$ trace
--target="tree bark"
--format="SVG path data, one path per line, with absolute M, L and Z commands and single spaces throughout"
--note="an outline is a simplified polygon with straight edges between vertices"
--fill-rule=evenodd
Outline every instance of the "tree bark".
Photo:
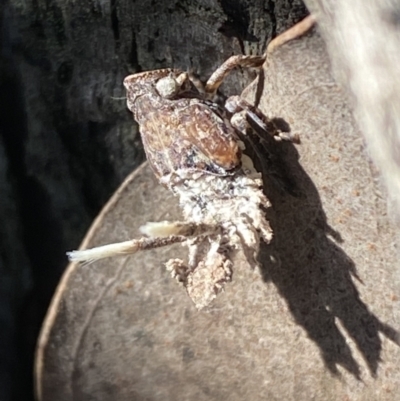
M 324 42 L 316 29 L 306 35 L 280 47 L 270 54 L 258 78 L 240 94 L 287 132 L 300 136 L 302 144 L 278 143 L 264 134 L 267 147 L 258 167 L 263 170 L 265 192 L 272 206 L 265 211 L 274 234 L 271 243 L 262 245 L 258 258 L 259 268 L 252 270 L 242 254 L 234 259 L 233 277 L 207 310 L 197 311 L 182 287 L 169 277 L 163 262 L 183 255 L 181 246 L 139 253 L 132 256 L 98 261 L 88 268 L 71 263 L 62 279 L 48 313 L 38 346 L 36 371 L 37 389 L 41 401 L 98 399 L 109 400 L 177 400 L 286 400 L 290 401 L 327 400 L 397 400 L 398 362 L 400 357 L 398 255 L 395 242 L 396 228 L 386 212 L 385 192 L 377 179 L 378 175 L 367 154 L 363 137 L 354 119 L 346 92 L 335 82 Z M 85 239 L 83 246 L 88 247 L 120 241 L 140 235 L 136 229 L 146 222 L 179 219 L 176 198 L 158 184 L 148 165 L 144 165 L 128 178 L 99 215 Z M 289 191 L 276 184 L 277 173 L 287 178 Z
M 379 169 L 388 192 L 389 208 L 391 216 L 399 222 L 400 198 L 400 83 L 399 75 L 400 53 L 400 3 L 395 0 L 372 0 L 368 2 L 361 0 L 352 1 L 342 0 L 306 0 L 307 7 L 317 16 L 321 32 L 326 42 L 332 63 L 332 67 L 336 77 L 349 94 L 357 121 L 366 140 L 369 153 Z
M 126 175 L 140 164 L 144 158 L 137 127 L 126 109 L 122 79 L 131 72 L 172 66 L 195 71 L 203 79 L 231 54 L 261 53 L 270 39 L 304 17 L 306 10 L 300 0 L 263 1 L 132 1 L 126 0 L 96 1 L 82 0 L 18 1 L 10 0 L 1 6 L 2 35 L 1 90 L 0 96 L 2 108 L 1 131 L 3 176 L 4 189 L 0 209 L 2 220 L 10 223 L 2 226 L 2 277 L 8 277 L 12 285 L 2 290 L 8 330 L 3 344 L 10 363 L 1 368 L 9 373 L 9 366 L 13 366 L 12 379 L 1 383 L 9 399 L 29 399 L 32 395 L 30 383 L 33 349 L 40 324 L 56 284 L 66 265 L 65 250 L 76 248 L 93 218 Z M 223 90 L 226 94 L 239 93 L 253 77 L 246 72 L 239 72 L 225 83 Z M 14 341 L 22 352 L 18 355 L 12 345 Z

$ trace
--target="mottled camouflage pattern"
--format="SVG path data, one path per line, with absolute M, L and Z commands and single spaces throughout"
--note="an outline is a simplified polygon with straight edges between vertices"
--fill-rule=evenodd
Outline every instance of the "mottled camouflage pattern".
M 217 108 L 211 106 L 188 80 L 182 85 L 182 89 L 173 99 L 166 99 L 158 93 L 155 84 L 163 77 L 170 76 L 177 79 L 184 72 L 173 69 L 164 69 L 131 75 L 124 80 L 124 84 L 127 90 L 127 100 L 128 108 L 133 112 L 135 119 L 139 124 L 144 147 L 149 163 L 158 178 L 182 169 L 187 169 L 195 171 L 204 171 L 218 175 L 229 175 L 240 163 L 240 150 L 237 143 L 238 138 L 235 131 L 229 122 L 219 113 Z

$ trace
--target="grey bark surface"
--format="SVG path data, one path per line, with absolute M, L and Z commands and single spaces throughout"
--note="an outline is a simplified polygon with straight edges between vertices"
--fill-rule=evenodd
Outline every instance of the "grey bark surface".
M 363 137 L 353 118 L 346 93 L 333 80 L 325 46 L 318 34 L 314 32 L 279 49 L 269 58 L 259 78 L 242 95 L 258 105 L 265 114 L 301 137 L 301 145 L 269 143 L 281 169 L 292 179 L 294 196 L 275 187 L 269 175 L 264 176 L 266 192 L 273 206 L 267 212 L 274 234 L 274 241 L 262 249 L 259 257 L 260 269 L 252 271 L 240 256 L 236 261 L 232 281 L 206 312 L 198 312 L 182 288 L 169 277 L 162 263 L 169 258 L 183 255 L 181 247 L 144 252 L 134 257 L 107 260 L 84 267 L 70 264 L 59 286 L 41 334 L 36 360 L 36 383 L 40 400 L 223 400 L 383 400 L 396 401 L 400 383 L 399 296 L 398 255 L 395 226 L 386 212 L 386 197 L 377 172 L 367 154 Z M 146 164 L 126 181 L 95 221 L 84 242 L 84 247 L 124 240 L 138 235 L 137 228 L 146 221 L 173 219 L 179 216 L 175 199 L 155 181 Z
M 341 0 L 306 0 L 307 7 L 316 15 L 332 61 L 335 75 L 350 95 L 356 117 L 367 143 L 369 153 L 380 170 L 388 191 L 391 216 L 399 221 L 400 197 L 400 82 L 399 74 L 400 56 L 400 2 L 396 0 L 371 0 L 367 2 L 360 0 L 353 1 Z
M 0 153 L 2 170 L 0 216 L 4 222 L 1 231 L 1 277 L 2 321 L 5 327 L 1 350 L 5 355 L 0 366 L 0 387 L 4 389 L 5 399 L 30 399 L 31 392 L 33 349 L 41 322 L 55 287 L 66 265 L 65 250 L 76 248 L 92 220 L 125 177 L 144 160 L 138 129 L 126 108 L 122 81 L 125 76 L 135 71 L 174 66 L 186 69 L 191 68 L 204 79 L 229 55 L 244 53 L 261 53 L 269 39 L 301 19 L 306 12 L 301 0 L 282 0 L 265 4 L 261 1 L 136 1 L 126 0 L 74 1 L 62 0 L 38 1 L 4 0 L 0 6 L 1 28 L 1 143 L 5 151 Z M 239 93 L 253 77 L 247 72 L 239 72 L 223 87 L 226 93 Z

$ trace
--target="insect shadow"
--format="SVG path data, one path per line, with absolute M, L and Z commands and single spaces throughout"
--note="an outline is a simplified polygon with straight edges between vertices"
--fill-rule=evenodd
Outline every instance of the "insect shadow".
M 335 375 L 340 375 L 337 365 L 341 366 L 360 380 L 360 367 L 336 322 L 337 320 L 354 342 L 365 361 L 372 376 L 376 376 L 382 349 L 381 333 L 400 346 L 400 335 L 395 329 L 384 323 L 368 309 L 367 305 L 361 300 L 355 281 L 357 279 L 362 286 L 362 281 L 358 278 L 355 264 L 338 244 L 342 242 L 339 234 L 328 225 L 318 192 L 311 179 L 298 163 L 299 155 L 292 143 L 280 143 L 274 148 L 275 155 L 281 162 L 282 170 L 293 186 L 295 196 L 290 195 L 269 181 L 268 170 L 264 177 L 264 186 L 266 194 L 273 206 L 267 212 L 274 234 L 274 239 L 271 244 L 262 246 L 259 255 L 260 270 L 264 281 L 273 283 L 284 298 L 296 322 L 305 329 L 310 339 L 317 344 L 326 367 Z

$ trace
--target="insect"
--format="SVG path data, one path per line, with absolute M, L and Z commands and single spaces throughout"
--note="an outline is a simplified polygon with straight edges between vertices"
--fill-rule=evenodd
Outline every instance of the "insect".
M 225 283 L 231 281 L 234 255 L 240 248 L 251 265 L 255 267 L 261 239 L 268 244 L 274 235 L 265 215 L 265 209 L 271 206 L 263 191 L 261 174 L 255 170 L 252 160 L 244 152 L 249 119 L 263 130 L 268 132 L 268 124 L 259 111 L 236 96 L 229 99 L 225 108 L 220 108 L 212 99 L 226 75 L 235 67 L 261 67 L 271 49 L 296 37 L 310 29 L 310 16 L 297 25 L 276 38 L 270 44 L 265 56 L 232 56 L 213 73 L 203 89 L 186 72 L 176 69 L 164 69 L 139 73 L 128 76 L 124 81 L 127 92 L 127 104 L 139 126 L 147 158 L 158 180 L 177 196 L 183 213 L 183 221 L 149 222 L 140 228 L 145 237 L 114 244 L 105 245 L 91 249 L 68 252 L 70 261 L 86 262 L 117 255 L 133 254 L 140 250 L 151 249 L 177 243 L 185 243 L 189 251 L 188 262 L 173 258 L 166 263 L 167 270 L 184 286 L 197 308 L 201 309 L 209 305 L 222 289 Z

